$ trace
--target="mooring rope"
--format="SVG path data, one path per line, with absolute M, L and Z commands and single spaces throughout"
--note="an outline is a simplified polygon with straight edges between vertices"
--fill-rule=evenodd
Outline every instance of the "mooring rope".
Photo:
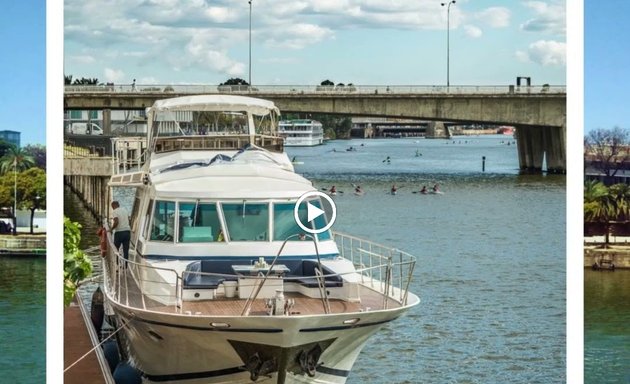
M 85 358 L 91 353 L 94 351 L 104 343 L 114 336 L 117 333 L 125 327 L 132 318 L 134 316 L 132 315 L 133 316 L 126 321 L 117 329 L 114 332 L 104 339 L 98 344 L 91 349 L 69 366 L 68 367 L 64 369 L 64 373 Z

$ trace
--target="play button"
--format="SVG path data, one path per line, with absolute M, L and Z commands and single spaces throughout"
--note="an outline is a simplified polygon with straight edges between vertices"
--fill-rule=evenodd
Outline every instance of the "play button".
M 307 203 L 307 220 L 310 222 L 314 220 L 316 218 L 325 213 L 322 209 L 320 209 L 312 204 L 311 203 Z
M 306 232 L 313 234 L 318 234 L 328 230 L 333 225 L 336 218 L 336 207 L 332 199 L 326 194 L 316 191 L 304 193 L 295 204 L 294 213 L 294 218 L 299 227 Z M 302 204 L 306 204 L 307 212 L 307 222 L 303 223 L 300 219 L 299 211 Z M 328 216 L 329 221 L 326 224 L 326 211 L 331 212 Z M 319 207 L 318 204 L 323 204 L 323 207 Z

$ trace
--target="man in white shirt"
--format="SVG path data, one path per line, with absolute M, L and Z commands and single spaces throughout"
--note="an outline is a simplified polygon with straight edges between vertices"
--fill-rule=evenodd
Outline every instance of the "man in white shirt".
M 130 240 L 130 235 L 129 214 L 125 208 L 120 206 L 119 201 L 112 201 L 111 206 L 113 210 L 112 214 L 113 216 L 113 223 L 109 232 L 114 232 L 114 244 L 116 249 L 119 250 L 122 244 L 123 249 L 123 255 L 125 260 L 128 260 Z M 125 267 L 127 266 L 125 262 Z

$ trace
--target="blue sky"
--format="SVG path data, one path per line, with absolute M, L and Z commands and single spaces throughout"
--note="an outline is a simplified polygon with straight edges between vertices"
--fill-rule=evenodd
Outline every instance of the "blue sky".
M 437 85 L 446 83 L 446 35 L 447 11 L 438 0 L 252 0 L 252 84 L 304 85 L 317 84 L 326 79 L 338 82 L 368 85 Z M 247 0 L 184 1 L 172 0 L 64 0 L 64 72 L 75 77 L 96 77 L 101 81 L 128 85 L 136 78 L 138 84 L 217 84 L 231 77 L 248 78 L 248 32 L 249 6 Z M 537 1 L 459 0 L 450 7 L 450 85 L 497 85 L 514 84 L 516 76 L 530 76 L 534 84 L 566 85 L 566 32 L 564 0 Z
M 27 1 L 7 1 L 3 2 L 0 14 L 0 35 L 3 41 L 3 52 L 0 56 L 0 130 L 12 130 L 21 132 L 21 145 L 36 144 L 46 144 L 46 108 L 45 104 L 46 86 L 45 68 L 46 64 L 45 50 L 46 36 L 46 0 L 29 0 Z
M 630 26 L 628 22 L 628 16 L 630 12 L 630 2 L 623 0 L 610 0 L 606 1 L 584 0 L 584 7 L 584 111 L 584 127 L 585 131 L 601 128 L 609 129 L 618 126 L 624 128 L 630 128 L 630 115 L 628 111 L 628 100 L 630 100 L 630 52 L 627 41 L 630 35 Z

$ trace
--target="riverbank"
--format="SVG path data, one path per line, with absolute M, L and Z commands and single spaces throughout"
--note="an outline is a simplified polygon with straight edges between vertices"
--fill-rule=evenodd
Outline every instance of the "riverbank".
M 15 236 L 8 234 L 0 235 L 0 254 L 11 255 L 23 255 L 27 256 L 40 255 L 46 255 L 46 232 L 35 232 L 34 234 L 30 234 L 30 228 L 18 228 L 17 235 Z
M 601 267 L 605 268 L 612 264 L 615 268 L 630 269 L 630 243 L 626 241 L 622 242 L 610 243 L 607 248 L 603 248 L 603 244 L 599 242 L 585 242 L 584 249 L 584 267 L 591 267 L 597 263 Z

